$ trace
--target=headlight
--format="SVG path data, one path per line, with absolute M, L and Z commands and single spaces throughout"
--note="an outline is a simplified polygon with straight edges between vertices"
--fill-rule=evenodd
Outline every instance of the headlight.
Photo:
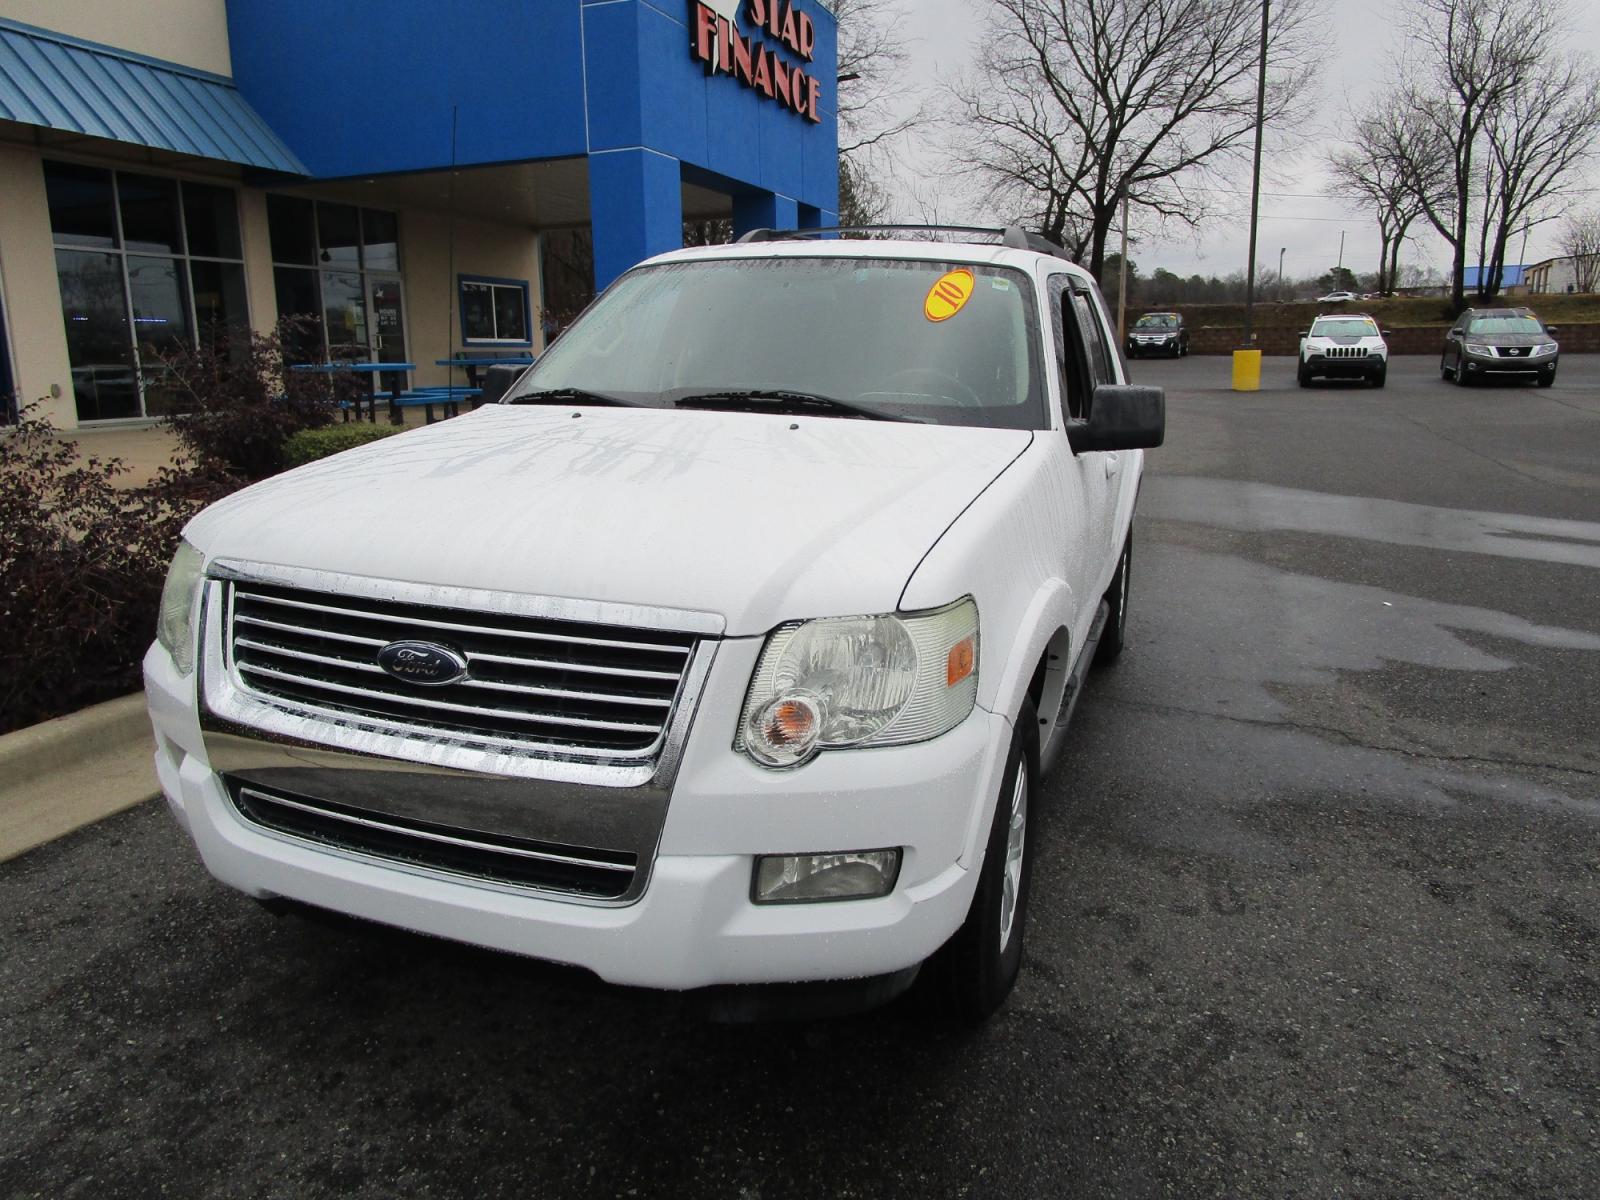
M 1466 352 L 1483 356 L 1491 356 L 1491 351 L 1487 345 L 1467 343 L 1465 347 Z
M 1532 353 L 1536 356 L 1555 354 L 1558 349 L 1558 345 L 1552 342 L 1538 345 L 1534 349 Z
M 194 666 L 194 636 L 193 621 L 204 562 L 202 554 L 184 539 L 180 541 L 165 580 L 160 603 L 157 631 L 157 640 L 171 655 L 180 673 L 187 675 Z
M 801 765 L 823 749 L 902 744 L 931 739 L 955 727 L 971 713 L 976 699 L 978 659 L 978 614 L 974 600 L 966 598 L 944 608 L 917 614 L 831 618 L 787 624 L 770 635 L 754 673 L 734 746 L 762 766 L 777 768 Z

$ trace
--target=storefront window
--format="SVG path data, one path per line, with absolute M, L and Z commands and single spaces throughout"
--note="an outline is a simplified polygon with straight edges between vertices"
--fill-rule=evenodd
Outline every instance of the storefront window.
M 528 285 L 526 281 L 489 279 L 463 276 L 460 281 L 462 339 L 467 344 L 529 344 Z
M 86 421 L 133 417 L 141 415 L 121 258 L 117 254 L 57 249 L 56 256 L 70 366 L 79 420 Z
M 181 253 L 182 247 L 179 226 L 179 205 L 175 180 L 123 173 L 119 173 L 117 182 L 122 222 L 124 248 L 131 252 L 151 252 L 170 255 Z
M 159 356 L 178 347 L 195 345 L 197 338 L 249 326 L 235 194 L 229 189 L 130 172 L 47 161 L 44 168 L 75 399 L 80 422 L 147 416 L 171 410 Z
M 310 266 L 314 262 L 315 232 L 312 205 L 308 201 L 280 195 L 267 195 L 267 206 L 272 257 L 275 263 L 294 264 Z
M 184 182 L 182 186 L 183 203 L 189 252 L 191 256 L 226 259 L 242 259 L 235 193 L 229 189 L 203 184 Z
M 55 244 L 110 248 L 118 245 L 111 171 L 69 164 L 48 163 L 45 172 L 47 196 Z
M 382 361 L 403 361 L 406 356 L 401 292 L 398 217 L 392 212 L 271 194 L 268 207 L 276 295 L 280 319 L 291 322 L 286 334 L 288 352 L 300 362 L 379 355 Z

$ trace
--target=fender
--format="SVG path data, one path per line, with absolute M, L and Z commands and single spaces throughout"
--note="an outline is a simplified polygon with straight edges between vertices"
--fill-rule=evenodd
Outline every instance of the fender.
M 1015 627 L 1011 643 L 1007 648 L 991 711 L 1003 717 L 1014 727 L 1035 668 L 1052 640 L 1062 628 L 1072 629 L 1076 614 L 1075 598 L 1069 585 L 1058 577 L 1044 581 L 1031 599 Z M 959 863 L 969 868 L 981 858 L 986 833 L 993 819 L 993 806 L 998 800 L 998 793 L 991 789 L 984 802 L 970 814 Z M 986 651 L 983 657 L 992 660 Z

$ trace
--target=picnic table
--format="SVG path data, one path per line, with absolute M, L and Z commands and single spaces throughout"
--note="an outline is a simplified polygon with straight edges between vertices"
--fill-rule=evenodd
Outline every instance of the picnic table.
M 466 374 L 469 386 L 476 387 L 480 386 L 482 382 L 477 373 L 484 368 L 496 366 L 529 366 L 538 360 L 532 353 L 517 354 L 473 356 L 457 355 L 435 360 L 435 365 L 446 366 L 452 369 L 462 369 Z
M 405 374 L 416 370 L 416 363 L 404 362 L 335 361 L 319 363 L 291 364 L 290 370 L 304 372 L 333 374 L 342 372 L 375 375 L 383 388 L 373 388 L 367 399 L 368 418 L 372 423 L 376 422 L 376 400 L 406 391 Z M 403 419 L 391 399 L 390 422 L 398 424 Z M 341 402 L 345 420 L 349 419 L 348 404 Z M 361 401 L 355 403 L 357 420 L 361 417 Z

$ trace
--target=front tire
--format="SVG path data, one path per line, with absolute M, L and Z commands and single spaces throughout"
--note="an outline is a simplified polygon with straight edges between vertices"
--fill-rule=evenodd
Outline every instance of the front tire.
M 1552 387 L 1555 381 L 1555 374 L 1552 373 L 1548 376 L 1541 376 L 1538 380 L 1538 386 L 1542 388 L 1547 388 Z
M 1303 364 L 1297 369 L 1297 377 L 1299 386 L 1303 388 L 1311 386 L 1312 375 Z
M 1442 380 L 1448 380 L 1452 378 L 1452 373 L 1451 369 L 1447 364 L 1442 354 L 1440 364 L 1440 376 Z
M 1037 776 L 1036 715 L 1032 703 L 1025 700 L 1015 725 L 978 883 L 967 917 L 960 928 L 941 951 L 939 966 L 946 978 L 946 1000 L 953 1013 L 967 1023 L 982 1023 L 1004 1003 L 1020 972 L 1034 840 L 1031 824 Z
M 1371 386 L 1375 388 L 1384 388 L 1386 381 L 1386 366 L 1374 374 L 1370 379 Z

